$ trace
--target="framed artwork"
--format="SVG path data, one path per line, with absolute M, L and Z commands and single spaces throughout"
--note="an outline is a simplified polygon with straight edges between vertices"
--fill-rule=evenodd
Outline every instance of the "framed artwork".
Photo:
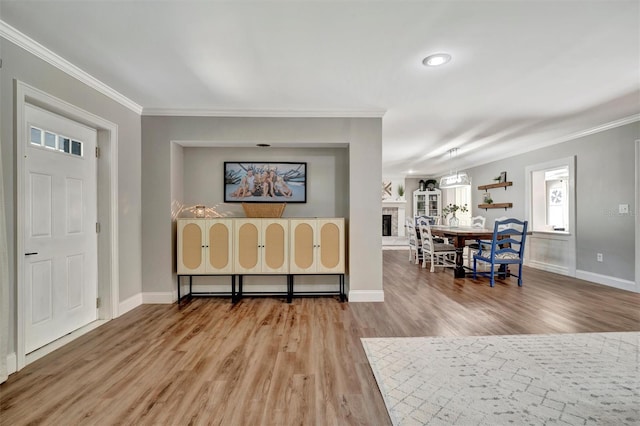
M 507 173 L 508 172 L 504 171 L 500 173 L 500 176 L 499 183 L 503 183 L 507 182 Z
M 307 162 L 224 162 L 224 202 L 229 203 L 248 203 L 277 203 L 281 202 L 290 203 L 307 203 Z
M 382 184 L 382 199 L 384 200 L 392 197 L 392 182 L 390 181 L 383 181 Z

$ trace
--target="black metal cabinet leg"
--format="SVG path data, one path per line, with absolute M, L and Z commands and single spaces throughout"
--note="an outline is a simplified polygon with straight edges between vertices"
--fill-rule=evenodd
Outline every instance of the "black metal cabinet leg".
M 232 303 L 235 303 L 236 301 L 235 288 L 235 275 L 231 275 L 231 299 Z
M 292 275 L 287 275 L 287 303 L 291 303 L 292 302 L 293 292 L 293 286 L 294 276 Z
M 179 274 L 177 277 L 177 300 L 179 304 L 181 296 L 180 294 L 180 290 L 181 280 L 180 281 L 181 276 Z

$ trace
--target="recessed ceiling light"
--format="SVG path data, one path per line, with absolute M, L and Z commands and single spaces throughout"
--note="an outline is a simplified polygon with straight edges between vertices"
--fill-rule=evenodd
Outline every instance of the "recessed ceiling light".
M 269 144 L 263 143 L 259 143 L 255 145 L 258 147 L 268 147 L 272 146 Z
M 444 53 L 437 53 L 428 56 L 422 60 L 423 65 L 432 67 L 439 66 L 443 65 L 447 63 L 451 60 L 451 55 Z

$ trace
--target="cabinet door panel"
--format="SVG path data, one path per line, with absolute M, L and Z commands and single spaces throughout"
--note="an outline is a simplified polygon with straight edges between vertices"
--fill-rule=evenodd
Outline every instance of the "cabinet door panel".
M 245 223 L 240 225 L 238 232 L 238 252 L 238 263 L 241 268 L 247 272 L 253 272 L 253 270 L 259 267 L 259 228 L 253 223 Z
M 337 225 L 332 223 L 327 223 L 322 226 L 320 232 L 320 249 L 321 247 L 320 256 L 320 262 L 323 267 L 326 268 L 332 269 L 337 267 L 340 261 L 340 231 Z
M 194 223 L 184 225 L 182 239 L 182 264 L 190 270 L 198 270 L 202 265 L 203 242 L 202 237 L 202 229 L 198 224 Z
M 319 239 L 317 273 L 345 273 L 345 235 L 344 220 L 340 218 L 334 219 L 318 219 L 317 226 Z
M 231 247 L 230 240 L 229 226 L 223 223 L 214 223 L 209 228 L 209 262 L 214 271 L 221 271 L 230 270 L 230 245 Z
M 309 271 L 314 265 L 315 258 L 314 237 L 314 227 L 308 223 L 298 223 L 293 230 L 293 259 L 292 272 L 302 272 Z
M 279 223 L 272 223 L 268 225 L 267 224 L 264 233 L 264 257 L 265 271 L 281 271 L 286 265 L 286 260 L 285 256 L 286 252 L 286 234 L 283 225 Z

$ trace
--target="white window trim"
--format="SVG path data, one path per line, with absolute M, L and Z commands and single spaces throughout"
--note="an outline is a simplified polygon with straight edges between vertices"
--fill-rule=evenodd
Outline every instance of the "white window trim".
M 533 234 L 543 235 L 548 238 L 568 241 L 568 246 L 571 251 L 570 256 L 570 263 L 567 269 L 567 275 L 575 277 L 576 273 L 577 251 L 575 234 L 576 232 L 576 203 L 575 182 L 576 156 L 570 156 L 528 166 L 525 169 L 525 218 L 530 224 L 530 228 Z M 569 168 L 568 200 L 569 202 L 569 232 L 563 231 L 546 231 L 542 232 L 533 230 L 532 215 L 532 204 L 531 200 L 532 194 L 532 172 L 556 168 L 564 167 L 565 165 Z

